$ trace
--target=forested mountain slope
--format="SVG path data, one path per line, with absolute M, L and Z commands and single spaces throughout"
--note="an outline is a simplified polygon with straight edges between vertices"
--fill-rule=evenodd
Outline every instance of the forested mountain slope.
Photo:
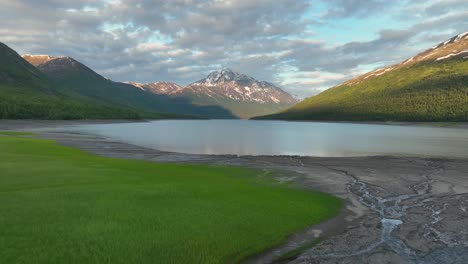
M 365 121 L 376 120 L 385 121 L 389 120 L 398 121 L 468 121 L 468 32 L 454 37 L 438 45 L 400 63 L 386 68 L 376 70 L 368 73 L 325 91 L 318 95 L 309 98 L 282 112 L 257 118 L 261 119 L 312 120 L 358 120 Z

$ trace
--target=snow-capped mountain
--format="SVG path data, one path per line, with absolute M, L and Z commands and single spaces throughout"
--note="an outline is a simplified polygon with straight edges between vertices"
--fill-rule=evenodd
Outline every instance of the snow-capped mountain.
M 277 112 L 295 104 L 298 101 L 289 94 L 271 83 L 263 81 L 259 81 L 247 75 L 238 73 L 226 68 L 221 70 L 212 72 L 206 77 L 185 87 L 169 82 L 158 82 L 145 84 L 132 82 L 127 83 L 139 89 L 156 94 L 164 94 L 173 97 L 178 97 L 187 99 L 196 105 L 211 106 L 220 106 L 232 112 L 236 117 L 247 118 L 260 115 Z
M 175 83 L 171 82 L 163 82 L 145 83 L 131 82 L 127 82 L 127 83 L 136 87 L 144 91 L 150 92 L 154 94 L 161 94 L 172 95 L 178 92 L 183 89 L 183 87 Z
M 287 93 L 273 84 L 263 81 L 259 81 L 247 75 L 234 72 L 227 68 L 219 71 L 215 71 L 209 74 L 207 77 L 189 85 L 182 90 L 181 93 L 192 93 L 198 95 L 203 95 L 212 98 L 222 98 L 242 102 L 253 102 L 263 104 L 271 103 L 274 104 L 293 104 L 297 102 L 297 100 Z
M 270 114 L 287 108 L 298 102 L 289 94 L 273 84 L 265 81 L 259 81 L 247 75 L 238 73 L 226 68 L 221 70 L 212 72 L 206 77 L 185 87 L 169 82 L 140 83 L 134 82 L 116 83 L 104 78 L 83 64 L 70 57 L 63 56 L 33 55 L 26 54 L 22 57 L 42 72 L 49 75 L 59 83 L 66 82 L 69 87 L 73 87 L 76 93 L 86 93 L 87 97 L 97 97 L 101 98 L 113 96 L 103 91 L 110 85 L 122 90 L 126 86 L 137 89 L 141 92 L 149 93 L 153 95 L 166 95 L 170 98 L 181 99 L 176 102 L 184 102 L 202 107 L 219 108 L 234 116 L 242 118 L 249 118 L 254 116 Z M 68 85 L 69 81 L 73 85 Z
M 207 77 L 188 85 L 183 89 L 177 92 L 176 95 L 189 98 L 196 104 L 205 105 L 216 105 L 221 106 L 229 110 L 235 115 L 242 118 L 248 118 L 268 113 L 273 113 L 282 110 L 298 102 L 291 95 L 271 83 L 263 81 L 259 81 L 247 75 L 238 73 L 226 68 L 221 70 L 210 73 Z
M 27 66 L 34 68 L 33 65 L 38 69 L 40 74 L 44 74 L 55 86 L 61 95 L 80 100 L 85 100 L 90 103 L 106 104 L 108 106 L 115 106 L 129 108 L 139 111 L 178 114 L 186 116 L 194 116 L 206 118 L 235 118 L 228 110 L 218 106 L 210 106 L 208 107 L 195 105 L 188 99 L 175 98 L 165 94 L 170 94 L 182 88 L 176 84 L 166 83 L 140 84 L 136 83 L 131 84 L 127 83 L 115 82 L 102 76 L 85 65 L 74 59 L 66 56 L 54 57 L 46 55 L 24 55 L 22 61 L 28 61 Z
M 442 62 L 448 59 L 468 59 L 468 32 L 464 32 L 447 40 L 408 59 L 398 64 L 393 65 L 388 67 L 378 69 L 365 74 L 359 77 L 346 82 L 343 84 L 350 85 L 358 84 L 367 79 L 376 77 L 381 76 L 389 72 L 405 67 L 411 66 L 418 63 L 425 61 L 438 62 Z

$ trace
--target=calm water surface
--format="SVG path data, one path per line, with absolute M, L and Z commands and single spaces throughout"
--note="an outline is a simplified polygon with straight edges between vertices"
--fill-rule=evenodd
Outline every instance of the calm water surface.
M 166 151 L 197 154 L 273 155 L 296 155 L 330 157 L 392 155 L 447 157 L 457 157 L 468 158 L 468 130 L 464 129 L 411 126 L 399 126 L 364 124 L 304 122 L 266 121 L 236 120 L 172 120 L 141 123 L 107 124 L 101 125 L 84 125 L 71 128 L 72 131 L 95 134 L 119 141 Z

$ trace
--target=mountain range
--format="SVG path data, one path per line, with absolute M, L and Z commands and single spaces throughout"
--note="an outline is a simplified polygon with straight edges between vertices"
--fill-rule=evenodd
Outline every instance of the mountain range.
M 358 120 L 367 121 L 371 120 L 386 121 L 468 121 L 468 31 L 449 39 L 425 51 L 394 65 L 372 71 L 304 100 L 290 108 L 272 115 L 257 117 L 259 119 L 309 120 L 344 120 L 349 121 Z
M 236 73 L 228 69 L 213 72 L 202 80 L 184 87 L 174 83 L 166 82 L 158 82 L 142 84 L 135 82 L 115 82 L 105 78 L 83 64 L 70 57 L 64 56 L 35 55 L 25 54 L 20 59 L 17 55 L 15 61 L 25 65 L 30 64 L 36 67 L 35 74 L 41 76 L 43 86 L 71 100 L 77 100 L 99 105 L 104 105 L 137 111 L 178 114 L 179 115 L 207 118 L 248 118 L 259 115 L 273 113 L 291 106 L 297 102 L 293 97 L 271 83 L 258 81 L 253 78 L 243 74 Z M 17 54 L 11 49 L 10 53 Z M 3 49 L 10 49 L 4 45 Z
M 211 72 L 207 77 L 183 87 L 174 83 L 166 82 L 159 82 L 142 84 L 133 82 L 128 83 L 142 90 L 157 94 L 164 94 L 176 98 L 188 98 L 193 104 L 201 106 L 218 105 L 223 107 L 239 118 L 248 118 L 268 113 L 273 113 L 281 110 L 293 105 L 298 102 L 295 98 L 270 82 L 259 81 L 249 76 L 235 72 L 228 68 L 222 70 Z
M 83 64 L 69 57 L 53 57 L 46 55 L 24 55 L 22 57 L 33 65 L 51 80 L 56 87 L 60 87 L 60 92 L 65 95 L 71 98 L 88 101 L 98 104 L 104 104 L 145 111 L 163 113 L 169 113 L 188 116 L 194 116 L 206 118 L 236 118 L 229 111 L 219 106 L 199 106 L 195 105 L 185 98 L 174 98 L 167 95 L 154 93 L 146 90 L 139 89 L 133 85 L 127 83 L 115 82 L 105 78 Z
M 4 44 L 0 43 L 0 118 L 32 118 L 55 119 L 98 118 L 173 118 L 178 117 L 189 118 L 193 117 L 210 118 L 248 118 L 296 120 L 331 120 L 432 121 L 468 121 L 468 32 L 453 37 L 400 63 L 369 72 L 297 103 L 296 99 L 272 83 L 257 80 L 247 75 L 238 73 L 226 68 L 210 73 L 207 77 L 185 86 L 169 82 L 138 83 L 134 82 L 116 82 L 105 78 L 73 58 L 64 56 L 55 57 L 47 55 L 20 55 Z

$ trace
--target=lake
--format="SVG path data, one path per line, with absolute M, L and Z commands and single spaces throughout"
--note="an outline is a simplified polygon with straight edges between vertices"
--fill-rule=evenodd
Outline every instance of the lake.
M 270 155 L 292 155 L 330 157 L 393 155 L 437 157 L 451 157 L 468 158 L 468 130 L 464 129 L 414 126 L 313 122 L 260 121 L 248 120 L 165 120 L 148 122 L 89 125 L 82 125 L 69 128 L 71 131 L 98 135 L 114 140 L 165 151 L 198 154 Z

